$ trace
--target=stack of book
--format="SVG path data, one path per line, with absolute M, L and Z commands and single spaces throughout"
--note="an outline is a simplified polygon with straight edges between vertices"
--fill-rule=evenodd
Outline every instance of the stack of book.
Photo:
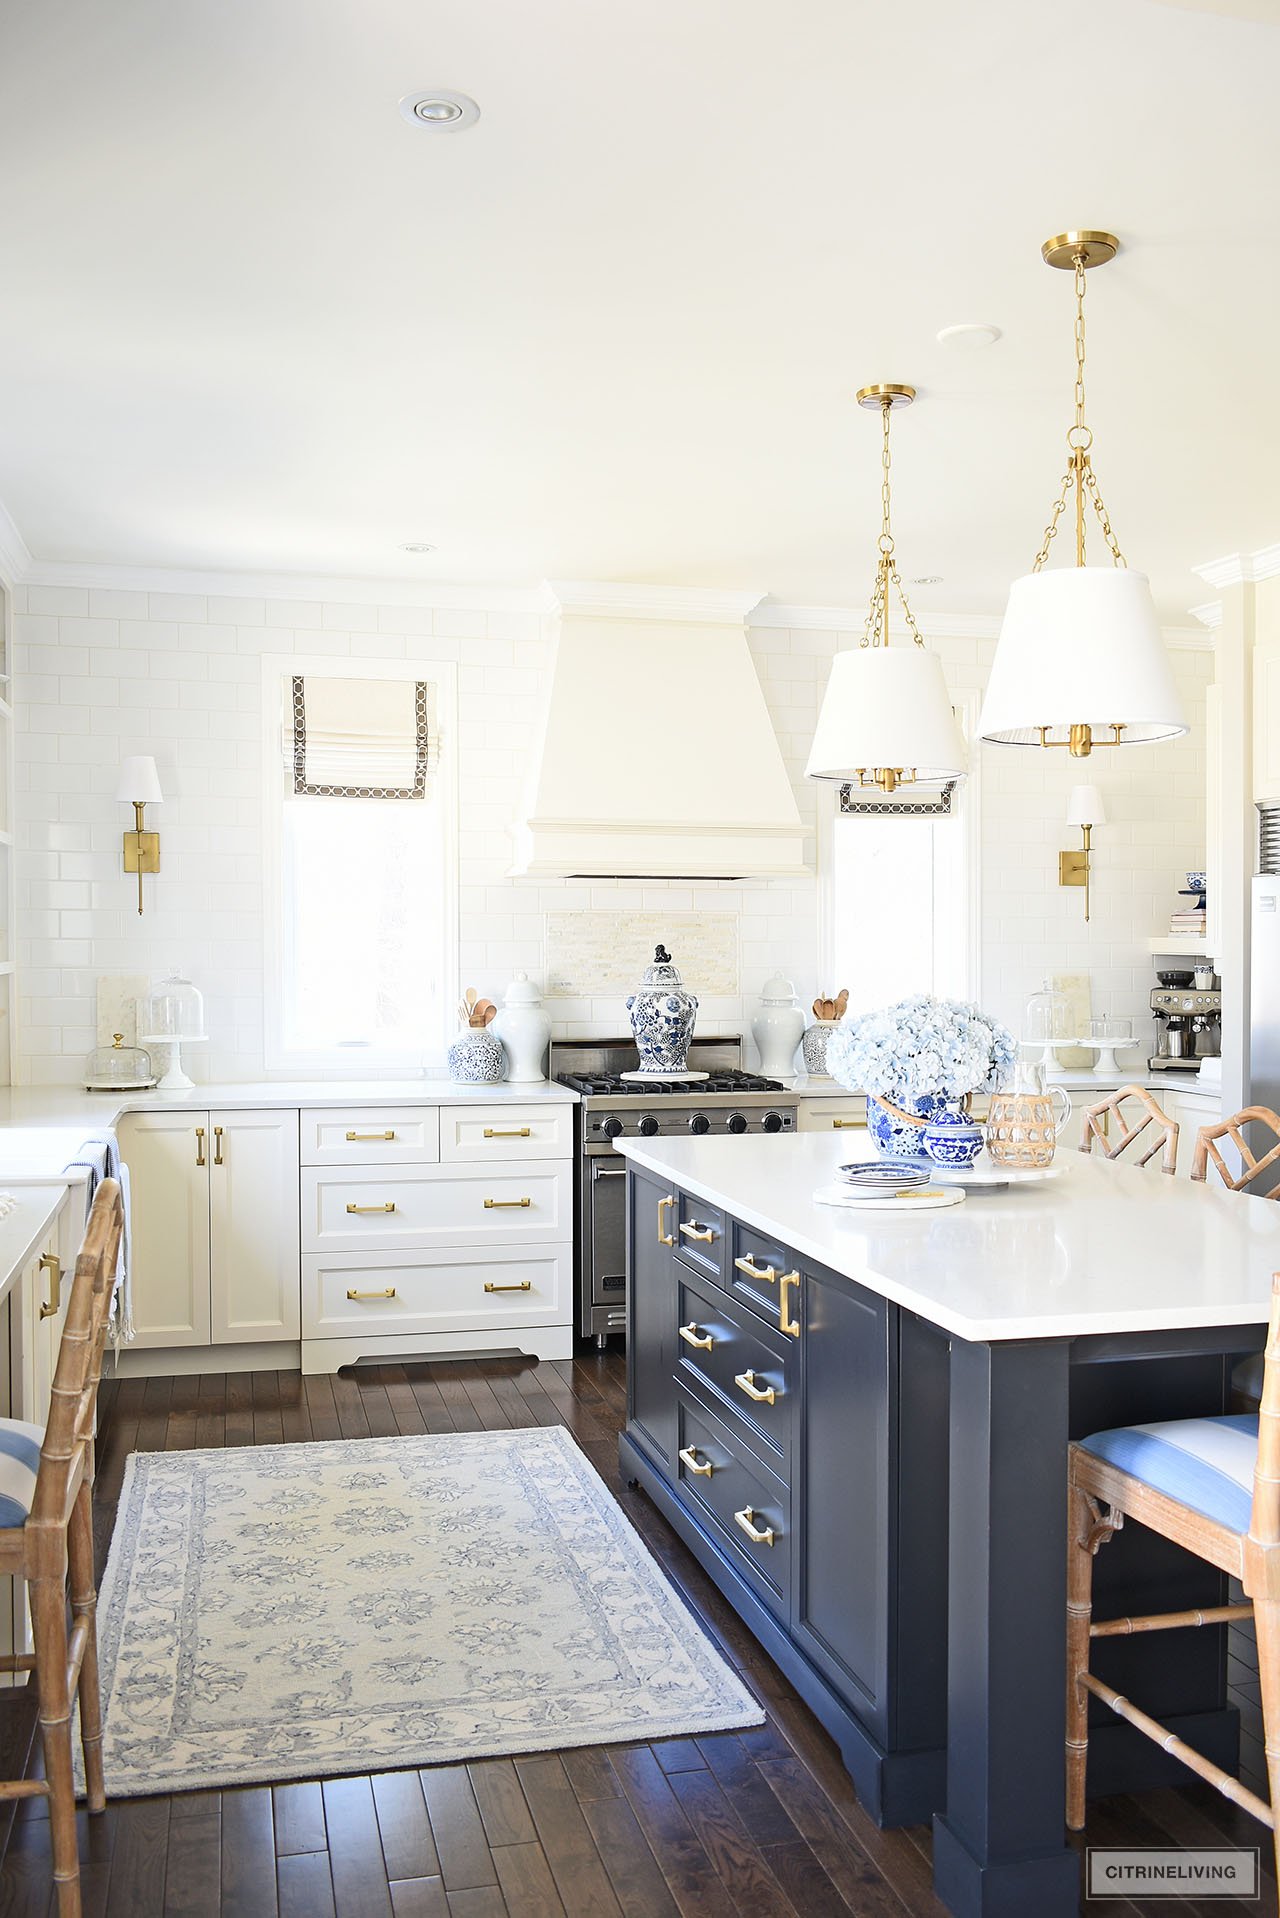
M 1187 936 L 1204 934 L 1206 930 L 1206 910 L 1200 907 L 1194 907 L 1190 909 L 1173 911 L 1170 916 L 1170 933 Z

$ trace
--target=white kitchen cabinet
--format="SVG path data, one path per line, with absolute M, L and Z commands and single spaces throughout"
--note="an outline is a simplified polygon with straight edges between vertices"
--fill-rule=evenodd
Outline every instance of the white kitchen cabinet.
M 797 1131 L 861 1131 L 866 1129 L 866 1100 L 864 1095 L 837 1088 L 831 1094 L 802 1095 L 798 1101 Z
M 131 1181 L 131 1258 L 134 1323 L 139 1347 L 163 1348 L 298 1338 L 300 1321 L 297 1110 L 195 1111 L 150 1111 L 123 1116 L 117 1132 Z

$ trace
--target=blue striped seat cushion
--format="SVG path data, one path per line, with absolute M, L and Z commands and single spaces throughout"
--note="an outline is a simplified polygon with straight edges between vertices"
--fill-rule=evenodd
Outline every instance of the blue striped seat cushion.
M 1236 1532 L 1246 1533 L 1249 1525 L 1258 1433 L 1257 1415 L 1228 1415 L 1130 1426 L 1103 1431 L 1081 1441 L 1081 1447 L 1200 1514 Z
M 0 1417 L 0 1529 L 22 1527 L 29 1515 L 34 1496 L 41 1447 L 44 1437 L 44 1427 L 17 1420 Z

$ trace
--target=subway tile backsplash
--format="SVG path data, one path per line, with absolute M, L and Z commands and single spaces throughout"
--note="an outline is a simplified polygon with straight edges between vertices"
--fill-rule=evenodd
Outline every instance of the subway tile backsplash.
M 567 914 L 672 916 L 709 915 L 733 930 L 737 990 L 712 991 L 687 967 L 704 1032 L 745 1031 L 763 982 L 776 970 L 793 977 L 803 1002 L 836 983 L 820 963 L 821 884 L 812 880 L 671 884 L 510 879 L 510 823 L 519 807 L 546 686 L 551 640 L 538 614 L 253 597 L 29 585 L 15 594 L 19 982 L 16 1075 L 28 1083 L 74 1083 L 93 1041 L 97 975 L 186 969 L 204 990 L 211 1041 L 197 1067 L 209 1079 L 262 1076 L 261 653 L 457 660 L 459 669 L 460 921 L 462 979 L 496 998 L 517 967 L 546 979 L 548 922 Z M 981 749 L 981 998 L 1014 1024 L 1026 998 L 1050 972 L 1089 972 L 1094 1010 L 1144 1014 L 1152 969 L 1145 942 L 1162 927 L 1184 870 L 1203 862 L 1204 690 L 1213 672 L 1207 646 L 1172 655 L 1193 731 L 1172 746 L 1122 748 L 1097 766 L 1112 823 L 1096 834 L 1092 924 L 1084 927 L 1080 892 L 1057 887 L 1057 851 L 1075 838 L 1062 822 L 1072 773 L 1063 754 Z M 804 819 L 813 831 L 832 790 L 805 785 L 802 772 L 831 655 L 858 635 L 802 626 L 752 629 L 752 650 Z M 113 798 L 120 757 L 136 750 L 156 753 L 167 798 L 157 815 L 164 863 L 139 921 L 119 854 L 127 812 Z M 574 973 L 571 994 L 547 1002 L 558 1030 L 570 1036 L 617 1032 L 625 1023 L 624 997 Z M 949 637 L 935 642 L 956 695 L 981 689 L 993 642 Z

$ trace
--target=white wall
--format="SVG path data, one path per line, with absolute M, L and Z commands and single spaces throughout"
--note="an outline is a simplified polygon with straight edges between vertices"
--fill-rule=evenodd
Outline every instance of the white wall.
M 312 600 L 296 601 L 33 585 L 15 589 L 19 988 L 15 1076 L 22 1082 L 74 1082 L 95 1039 L 93 989 L 98 973 L 185 969 L 204 990 L 211 1043 L 191 1065 L 204 1078 L 262 1076 L 262 925 L 260 855 L 260 656 L 263 652 L 458 660 L 459 680 L 461 978 L 496 998 L 516 967 L 543 975 L 543 914 L 568 908 L 657 910 L 666 915 L 678 958 L 681 914 L 728 910 L 740 922 L 740 996 L 702 1000 L 700 1031 L 743 1031 L 763 980 L 778 968 L 794 977 L 803 1001 L 842 982 L 817 973 L 818 881 L 673 886 L 508 880 L 509 824 L 518 807 L 547 675 L 549 643 L 537 613 Z M 1060 753 L 983 748 L 982 953 L 984 1002 L 1013 1023 L 1046 971 L 1091 971 L 1096 1011 L 1144 1012 L 1152 974 L 1146 939 L 1163 924 L 1182 870 L 1204 863 L 1204 699 L 1212 654 L 1180 651 L 1173 658 L 1194 731 L 1176 745 L 1101 753 L 1082 771 Z M 831 789 L 806 785 L 801 775 L 831 654 L 857 634 L 798 624 L 752 629 L 752 649 L 806 822 L 832 802 Z M 147 913 L 136 916 L 133 881 L 120 870 L 120 835 L 133 816 L 112 797 L 121 756 L 153 751 L 167 799 L 149 822 L 161 827 L 163 872 L 147 884 Z M 1097 834 L 1093 924 L 1084 927 L 1081 893 L 1057 888 L 1057 849 L 1076 838 L 1061 823 L 1068 786 L 1083 775 L 1103 786 L 1113 823 Z M 954 690 L 981 689 L 992 647 L 989 639 L 948 637 L 936 641 Z M 558 1026 L 571 1034 L 625 1031 L 620 1001 L 552 1001 Z M 699 714 L 684 718 L 696 749 Z M 602 778 L 607 778 L 607 741 L 599 742 Z

